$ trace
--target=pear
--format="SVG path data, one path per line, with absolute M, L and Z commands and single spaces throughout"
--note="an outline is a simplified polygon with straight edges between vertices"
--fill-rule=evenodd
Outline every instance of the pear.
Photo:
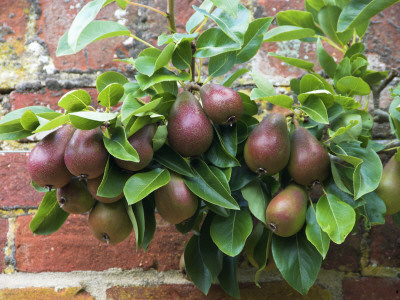
M 91 195 L 97 200 L 104 203 L 110 203 L 115 202 L 123 198 L 124 196 L 123 192 L 119 195 L 115 197 L 110 198 L 99 196 L 97 194 L 98 189 L 102 181 L 103 177 L 104 176 L 99 176 L 99 177 L 92 179 L 88 179 L 87 182 L 87 187 Z
M 197 209 L 198 205 L 198 200 L 197 196 L 190 191 L 185 184 L 181 176 L 173 172 L 170 172 L 170 176 L 171 178 L 168 184 L 156 190 L 154 194 L 156 206 L 159 213 L 162 218 L 168 222 L 172 224 L 178 224 L 188 219 L 194 215 Z
M 286 119 L 281 113 L 273 113 L 264 118 L 253 130 L 250 134 L 245 144 L 244 151 L 244 158 L 247 165 L 252 171 L 261 174 L 265 173 L 269 175 L 272 175 L 282 170 L 287 165 L 290 154 L 290 142 Z
M 203 104 L 203 108 L 207 116 L 214 122 L 221 125 L 230 125 L 234 123 L 239 120 L 243 112 L 243 104 L 242 100 L 240 96 L 237 92 L 230 88 L 217 84 L 207 84 L 202 86 L 200 90 L 200 96 Z
M 79 180 L 78 178 L 73 178 L 68 184 L 61 188 L 57 189 L 57 199 L 60 206 L 64 211 L 75 214 L 80 214 L 88 212 L 94 205 L 96 201 L 89 192 L 84 182 Z
M 395 160 L 395 156 L 393 156 L 388 162 L 383 169 L 382 176 L 378 187 L 376 190 L 376 192 L 380 198 L 384 201 L 387 210 L 386 213 L 388 215 L 392 215 L 400 211 L 400 162 Z
M 295 184 L 292 184 L 288 186 L 271 200 L 266 209 L 266 220 L 269 227 L 274 233 L 280 236 L 285 237 L 291 236 L 297 233 L 301 229 L 305 222 L 307 207 L 307 200 L 308 196 L 303 187 Z
M 152 160 L 154 152 L 152 145 L 152 140 L 156 131 L 156 124 L 148 124 L 142 128 L 130 137 L 129 137 L 128 141 L 137 152 L 139 156 L 140 161 L 138 162 L 127 161 L 121 160 L 116 158 L 115 161 L 118 166 L 124 169 L 132 171 L 138 171 L 146 167 Z
M 67 168 L 64 161 L 64 153 L 67 144 L 73 135 L 75 130 L 74 126 L 66 125 L 52 132 L 43 138 L 33 149 L 30 153 L 27 164 L 28 172 L 33 182 L 42 187 L 53 188 L 59 188 L 66 185 L 71 180 L 72 175 Z
M 103 142 L 103 133 L 100 128 L 89 130 L 81 130 L 77 129 L 66 147 L 64 157 L 65 163 L 69 171 L 74 175 L 86 179 L 92 179 L 101 176 L 104 172 L 108 158 L 108 153 Z
M 299 184 L 304 185 L 310 185 L 316 181 L 322 182 L 329 176 L 330 164 L 330 159 L 329 155 L 321 143 L 306 129 L 298 125 L 294 130 L 291 137 L 291 150 L 288 168 L 289 175 Z
M 210 146 L 213 139 L 213 129 L 210 121 L 205 114 L 200 104 L 190 92 L 186 91 L 179 94 L 169 113 L 169 118 L 167 126 L 168 132 L 168 141 L 171 147 L 180 154 L 184 156 L 193 156 L 203 154 Z
M 90 212 L 88 221 L 90 230 L 95 237 L 100 241 L 105 243 L 114 245 L 119 243 L 126 239 L 130 234 L 133 227 L 125 206 L 122 200 L 116 202 L 110 203 L 105 203 L 97 202 L 96 206 Z

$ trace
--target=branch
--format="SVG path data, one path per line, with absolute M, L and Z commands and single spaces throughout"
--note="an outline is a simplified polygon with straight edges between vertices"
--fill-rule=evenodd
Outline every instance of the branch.
M 169 28 L 171 32 L 172 33 L 176 33 L 176 28 L 174 10 L 175 6 L 174 5 L 175 0 L 168 0 L 167 17 Z
M 377 110 L 379 109 L 379 100 L 381 92 L 386 88 L 395 77 L 399 76 L 399 72 L 396 70 L 391 70 L 387 78 L 380 83 L 377 87 L 373 87 L 372 89 L 373 99 L 374 109 Z

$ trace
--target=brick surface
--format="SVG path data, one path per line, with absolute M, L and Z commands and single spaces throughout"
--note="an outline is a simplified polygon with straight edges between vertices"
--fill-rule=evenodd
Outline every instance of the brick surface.
M 5 256 L 4 249 L 6 246 L 7 241 L 8 225 L 8 220 L 6 219 L 0 219 L 0 274 L 5 268 Z
M 139 299 L 143 300 L 150 299 L 177 300 L 184 300 L 188 299 L 193 300 L 208 299 L 212 300 L 235 299 L 227 295 L 220 286 L 216 285 L 212 286 L 207 296 L 206 296 L 193 285 L 163 285 L 159 286 L 135 287 L 114 287 L 107 290 L 107 299 L 113 300 L 122 299 Z M 268 283 L 261 283 L 261 288 L 256 287 L 254 283 L 244 283 L 240 284 L 241 300 L 248 300 L 272 299 L 287 300 L 313 299 L 318 300 L 322 299 L 326 300 L 331 299 L 331 292 L 315 284 L 306 296 L 301 295 L 290 287 L 286 282 L 270 282 Z
M 353 272 L 359 272 L 360 270 L 361 249 L 360 246 L 361 239 L 360 238 L 360 232 L 355 235 L 350 235 L 346 238 L 345 242 L 339 245 L 332 242 L 330 243 L 330 247 L 326 258 L 323 262 L 322 268 L 326 269 L 330 269 L 342 271 Z
M 400 278 L 347 278 L 343 280 L 343 300 L 358 300 L 362 299 L 385 300 L 396 300 L 400 299 Z
M 371 263 L 380 266 L 384 266 L 395 267 L 400 268 L 400 229 L 393 222 L 390 217 L 387 216 L 385 225 L 380 226 L 376 226 L 372 228 L 370 238 L 370 257 Z
M 29 10 L 29 1 L 25 0 L 4 0 L 0 3 L 2 4 L 2 8 L 0 11 L 0 21 L 1 19 L 0 27 L 3 30 L 0 30 L 0 38 L 12 43 L 17 40 L 23 42 L 24 40 L 24 36 L 26 32 L 26 28 L 28 20 Z
M 0 156 L 0 179 L 1 183 L 0 200 L 0 208 L 25 207 L 34 207 L 38 206 L 43 196 L 43 193 L 36 192 L 30 184 L 30 178 L 27 172 L 26 164 L 28 153 L 2 153 Z
M 34 236 L 28 227 L 32 217 L 30 216 L 18 217 L 16 225 L 16 235 L 15 239 L 17 267 L 19 271 L 28 272 L 43 272 L 47 271 L 58 272 L 66 272 L 76 270 L 91 270 L 100 271 L 112 268 L 130 269 L 137 268 L 154 268 L 161 271 L 173 269 L 179 269 L 179 260 L 184 248 L 185 243 L 189 236 L 183 235 L 176 231 L 175 227 L 166 223 L 159 218 L 157 220 L 157 230 L 154 238 L 147 251 L 140 250 L 136 253 L 136 248 L 134 234 L 132 233 L 129 238 L 120 244 L 114 246 L 105 244 L 98 241 L 92 236 L 88 227 L 86 215 L 71 215 L 59 231 L 49 236 Z
M 70 288 L 61 289 L 49 288 L 33 288 L 11 289 L 6 289 L 0 290 L 0 299 L 14 300 L 29 299 L 52 300 L 83 299 L 96 299 L 80 287 L 72 287 Z

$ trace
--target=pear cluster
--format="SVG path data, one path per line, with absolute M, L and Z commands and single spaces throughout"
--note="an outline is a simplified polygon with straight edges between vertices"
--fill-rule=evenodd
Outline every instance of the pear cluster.
M 294 131 L 289 135 L 286 118 L 281 114 L 277 113 L 273 113 L 264 118 L 254 129 L 249 136 L 246 142 L 244 150 L 244 158 L 247 165 L 252 171 L 261 175 L 267 174 L 272 176 L 286 168 L 290 176 L 295 182 L 290 184 L 271 200 L 266 210 L 266 221 L 271 230 L 276 234 L 285 237 L 293 235 L 301 229 L 305 222 L 308 199 L 305 187 L 317 182 L 321 182 L 327 178 L 329 174 L 330 162 L 328 153 L 322 145 L 308 130 L 301 126 L 296 122 Z

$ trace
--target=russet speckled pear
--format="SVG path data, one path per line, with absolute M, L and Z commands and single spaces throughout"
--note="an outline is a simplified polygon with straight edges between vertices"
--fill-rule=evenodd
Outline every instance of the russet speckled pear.
M 200 90 L 200 94 L 203 105 L 203 108 L 207 116 L 214 122 L 221 125 L 229 125 L 235 122 L 241 118 L 243 111 L 243 104 L 242 100 L 240 96 L 237 92 L 230 88 L 217 84 L 207 84 L 202 86 Z
M 170 179 L 169 183 L 155 191 L 154 195 L 155 199 L 156 206 L 159 213 L 162 218 L 172 224 L 177 224 L 182 222 L 188 219 L 194 215 L 197 209 L 198 205 L 198 200 L 197 196 L 190 191 L 185 184 L 181 176 L 173 172 L 170 172 Z
M 72 177 L 72 175 L 67 168 L 64 161 L 64 154 L 66 146 L 73 135 L 75 130 L 74 126 L 66 125 L 52 132 L 42 139 L 33 149 L 30 153 L 27 164 L 28 172 L 33 182 L 42 187 L 55 188 L 59 188 L 68 184 Z
M 91 232 L 98 240 L 105 243 L 114 245 L 119 243 L 126 239 L 130 234 L 133 227 L 125 206 L 123 202 L 125 200 L 121 200 L 111 203 L 107 203 L 97 202 L 96 206 L 90 212 L 88 221 Z
M 185 91 L 178 95 L 170 111 L 167 127 L 168 131 L 168 142 L 173 149 L 183 156 L 193 156 L 203 154 L 210 146 L 213 139 L 213 129 L 210 121 L 205 114 L 200 104 L 191 92 Z
M 283 190 L 270 201 L 266 210 L 266 220 L 269 227 L 274 233 L 280 236 L 285 237 L 291 236 L 297 233 L 301 229 L 305 222 L 306 216 L 308 196 L 303 187 L 292 183 Z
M 266 116 L 253 130 L 250 134 L 246 142 L 244 149 L 244 158 L 247 165 L 253 172 L 260 173 L 265 173 L 269 175 L 272 175 L 282 170 L 287 165 L 290 154 L 290 142 L 286 119 L 281 113 L 274 113 Z
M 383 169 L 382 176 L 378 187 L 376 190 L 376 192 L 380 198 L 384 201 L 387 210 L 386 215 L 392 215 L 400 211 L 400 162 L 396 161 L 394 155 L 388 162 Z
M 89 192 L 84 182 L 79 180 L 78 178 L 74 178 L 65 186 L 57 189 L 57 199 L 60 206 L 64 211 L 75 214 L 81 214 L 87 212 L 92 208 L 96 201 Z
M 108 158 L 108 153 L 103 142 L 103 133 L 100 128 L 89 130 L 81 130 L 77 129 L 66 147 L 64 157 L 65 163 L 68 169 L 73 175 L 83 177 L 81 178 L 90 179 L 101 176 L 104 172 Z
M 120 167 L 127 170 L 134 171 L 138 171 L 146 167 L 152 160 L 154 152 L 153 150 L 152 141 L 156 131 L 156 124 L 148 124 L 135 133 L 127 139 L 132 146 L 137 152 L 139 156 L 140 161 L 138 162 L 126 161 L 118 159 L 115 159 L 116 164 Z
M 322 182 L 329 176 L 330 168 L 330 159 L 329 155 L 321 143 L 305 128 L 297 125 L 291 136 L 291 151 L 288 166 L 288 171 L 291 177 L 299 184 L 307 186 L 316 181 Z

